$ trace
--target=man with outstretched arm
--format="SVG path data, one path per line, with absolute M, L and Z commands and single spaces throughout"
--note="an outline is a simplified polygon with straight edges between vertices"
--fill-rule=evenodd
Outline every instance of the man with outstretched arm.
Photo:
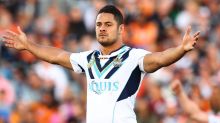
M 176 47 L 168 49 L 162 52 L 152 53 L 148 51 L 129 47 L 123 44 L 122 34 L 124 30 L 123 16 L 119 10 L 114 5 L 107 5 L 98 12 L 96 19 L 96 38 L 100 45 L 98 49 L 93 51 L 87 51 L 79 53 L 71 53 L 57 48 L 39 45 L 29 40 L 19 27 L 18 28 L 19 33 L 17 34 L 11 31 L 7 31 L 7 34 L 3 36 L 5 45 L 10 48 L 14 48 L 20 50 L 27 50 L 40 59 L 51 63 L 60 65 L 73 70 L 78 73 L 85 72 L 87 79 L 87 109 L 86 113 L 87 123 L 136 123 L 136 116 L 134 110 L 135 99 L 140 85 L 145 73 L 150 73 L 169 65 L 177 61 L 189 51 L 193 49 L 199 37 L 199 32 L 197 32 L 192 36 L 190 35 L 191 27 L 188 27 L 180 45 Z
M 201 110 L 197 104 L 191 100 L 189 98 L 183 89 L 181 82 L 179 80 L 175 80 L 175 81 L 171 83 L 171 88 L 172 90 L 176 95 L 179 100 L 180 104 L 183 109 L 183 111 L 187 113 L 191 119 L 195 120 L 202 123 L 220 123 L 220 116 L 215 116 L 207 113 Z

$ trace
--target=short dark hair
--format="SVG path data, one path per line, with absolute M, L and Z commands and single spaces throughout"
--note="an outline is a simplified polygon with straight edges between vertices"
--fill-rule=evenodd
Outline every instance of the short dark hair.
M 105 6 L 99 10 L 98 14 L 103 13 L 109 13 L 114 15 L 114 17 L 118 24 L 119 25 L 123 24 L 124 22 L 122 14 L 118 8 L 117 8 L 113 5 L 107 5 Z

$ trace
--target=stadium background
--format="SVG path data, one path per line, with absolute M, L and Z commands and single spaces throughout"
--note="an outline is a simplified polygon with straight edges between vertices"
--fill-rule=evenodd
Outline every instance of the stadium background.
M 124 40 L 127 45 L 134 47 L 143 48 L 153 52 L 162 51 L 168 48 L 176 46 L 181 43 L 181 39 L 187 26 L 191 25 L 194 33 L 197 29 L 201 31 L 201 36 L 195 50 L 189 53 L 176 63 L 166 68 L 161 69 L 154 73 L 146 76 L 137 97 L 136 108 L 138 123 L 194 123 L 182 111 L 176 99 L 169 90 L 169 83 L 175 79 L 179 79 L 183 82 L 184 88 L 189 96 L 193 100 L 205 111 L 215 113 L 219 113 L 220 109 L 220 67 L 219 63 L 220 57 L 220 4 L 219 0 L 114 0 L 22 0 L 0 0 L 0 33 L 3 33 L 5 29 L 10 29 L 16 32 L 16 26 L 20 25 L 30 39 L 42 45 L 50 45 L 68 50 L 72 52 L 79 52 L 97 48 L 97 43 L 94 36 L 95 34 L 94 30 L 96 14 L 99 9 L 108 3 L 114 4 L 122 11 L 125 18 L 126 30 L 124 34 Z M 63 68 L 59 66 L 46 63 L 37 59 L 32 55 L 26 51 L 18 52 L 13 49 L 6 49 L 1 42 L 0 47 L 0 123 L 85 123 L 86 87 L 86 80 L 83 74 L 78 75 L 69 70 Z

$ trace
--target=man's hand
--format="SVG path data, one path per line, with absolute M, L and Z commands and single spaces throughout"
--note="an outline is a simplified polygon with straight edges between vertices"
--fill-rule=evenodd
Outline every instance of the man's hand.
M 185 52 L 186 50 L 186 52 L 191 50 L 195 48 L 194 47 L 196 44 L 199 38 L 200 32 L 201 31 L 196 32 L 193 36 L 193 38 L 190 34 L 191 30 L 191 27 L 188 27 L 185 34 L 183 38 L 182 46 L 184 50 Z
M 28 40 L 25 34 L 20 28 L 21 27 L 17 27 L 18 33 L 13 32 L 9 30 L 3 35 L 3 40 L 1 41 L 5 42 L 5 46 L 9 47 L 10 48 L 14 48 L 18 50 L 27 50 L 38 58 L 44 61 L 54 64 L 58 64 L 67 68 L 72 69 L 72 66 L 70 62 L 70 57 L 71 53 L 61 49 L 55 47 L 39 45 L 35 43 Z
M 174 91 L 179 101 L 180 105 L 185 113 L 189 115 L 189 117 L 196 121 L 204 123 L 208 123 L 208 115 L 207 113 L 202 111 L 196 103 L 189 99 L 189 98 L 185 92 L 184 92 L 181 82 L 179 80 L 175 80 L 171 83 L 171 87 L 172 91 Z
M 21 27 L 17 27 L 18 33 L 18 34 L 12 31 L 8 30 L 6 32 L 3 36 L 3 40 L 2 40 L 5 44 L 5 46 L 10 48 L 14 48 L 18 50 L 24 50 L 28 48 L 28 43 L 29 43 L 25 34 L 20 28 Z
M 178 80 L 174 80 L 171 84 L 170 86 L 173 92 L 177 95 L 179 95 L 183 90 L 181 82 Z

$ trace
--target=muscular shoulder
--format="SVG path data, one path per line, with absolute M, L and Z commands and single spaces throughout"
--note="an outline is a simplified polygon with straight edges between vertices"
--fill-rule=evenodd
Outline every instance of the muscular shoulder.
M 132 56 L 136 58 L 142 57 L 146 55 L 147 54 L 151 53 L 152 52 L 142 49 L 132 48 L 131 52 L 131 56 Z
M 82 57 L 80 58 L 85 57 L 86 57 L 90 54 L 94 52 L 94 50 L 89 50 L 91 51 L 85 51 L 77 53 L 71 53 L 70 58 L 75 57 Z
M 76 54 L 87 55 L 92 54 L 90 53 L 94 52 L 94 50 L 90 50 L 88 51 L 84 51 L 76 53 L 72 53 L 72 54 Z

